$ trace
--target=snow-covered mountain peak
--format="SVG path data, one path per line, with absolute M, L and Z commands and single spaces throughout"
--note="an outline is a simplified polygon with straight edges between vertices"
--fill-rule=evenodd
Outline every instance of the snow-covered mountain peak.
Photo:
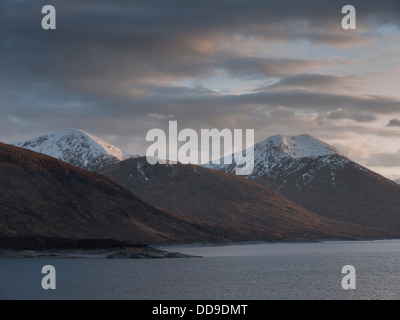
M 308 134 L 304 134 L 296 136 L 291 136 L 275 135 L 254 145 L 254 158 L 247 159 L 254 162 L 253 172 L 246 177 L 256 180 L 268 179 L 271 181 L 279 181 L 284 177 L 288 177 L 301 172 L 301 181 L 297 184 L 308 184 L 318 176 L 320 172 L 325 170 L 330 172 L 330 180 L 333 185 L 335 182 L 335 172 L 343 167 L 351 161 L 341 154 L 338 150 L 326 143 Z M 205 164 L 204 166 L 208 168 L 224 171 L 228 173 L 234 174 L 237 168 L 243 166 L 243 163 L 235 163 L 234 159 L 238 158 L 233 156 L 233 164 L 224 164 L 221 158 L 220 164 Z M 283 179 L 280 186 L 276 186 L 278 190 L 286 184 L 287 180 Z M 246 154 L 251 151 L 247 149 Z
M 54 134 L 45 135 L 25 141 L 19 142 L 13 145 L 28 149 L 54 157 L 64 161 L 89 170 L 96 170 L 107 165 L 124 160 L 129 157 L 117 147 L 112 145 L 97 137 L 82 130 L 81 129 L 67 129 L 53 133 Z
M 292 158 L 296 158 L 317 157 L 331 155 L 340 154 L 338 150 L 324 142 L 310 135 L 306 134 L 295 136 L 283 136 L 279 134 L 271 137 L 255 145 L 255 149 L 256 153 L 267 149 L 269 150 L 274 149 L 275 153 L 279 153 L 283 156 Z

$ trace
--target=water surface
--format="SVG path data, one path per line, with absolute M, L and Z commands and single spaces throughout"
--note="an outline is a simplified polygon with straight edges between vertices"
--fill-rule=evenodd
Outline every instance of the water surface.
M 204 256 L 204 258 L 135 260 L 93 259 L 0 259 L 0 299 L 219 299 L 243 299 L 247 300 L 270 299 L 398 299 L 400 295 L 400 240 L 387 240 L 385 241 L 337 241 L 317 243 L 297 243 L 247 244 L 223 246 L 187 245 L 163 247 L 169 251 L 173 251 Z M 41 268 L 48 263 L 56 268 L 57 290 L 43 290 L 41 286 L 42 275 Z M 341 270 L 344 265 L 353 265 L 356 269 L 356 290 L 345 291 L 341 286 L 342 277 Z

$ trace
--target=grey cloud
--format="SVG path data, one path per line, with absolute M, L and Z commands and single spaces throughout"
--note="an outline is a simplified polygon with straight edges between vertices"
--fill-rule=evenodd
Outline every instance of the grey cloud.
M 278 59 L 254 57 L 231 57 L 223 59 L 217 65 L 225 69 L 231 74 L 235 76 L 266 76 L 279 77 L 316 70 L 329 64 L 335 63 L 334 59 L 311 59 L 307 60 L 295 59 Z M 340 63 L 342 63 L 344 59 L 340 59 Z
M 367 161 L 367 165 L 371 166 L 386 167 L 396 167 L 400 166 L 400 151 L 395 152 L 397 153 L 380 153 L 374 154 L 369 157 Z
M 112 111 L 115 115 L 132 113 L 143 114 L 149 114 L 148 110 L 153 110 L 153 112 L 174 114 L 178 117 L 189 117 L 207 119 L 211 118 L 215 115 L 226 115 L 237 112 L 244 113 L 251 109 L 262 107 L 274 108 L 281 106 L 294 110 L 312 112 L 333 112 L 331 117 L 349 117 L 359 122 L 374 121 L 376 115 L 398 112 L 400 105 L 400 99 L 383 96 L 371 96 L 352 94 L 339 94 L 296 90 L 264 91 L 239 95 L 225 94 L 220 94 L 210 91 L 203 91 L 199 96 L 196 89 L 171 87 L 164 89 L 162 95 L 157 92 L 142 98 L 131 99 L 130 102 L 138 107 L 132 109 L 128 103 L 113 104 Z M 339 108 L 349 111 L 334 113 Z
M 343 109 L 339 109 L 334 111 L 333 111 L 328 114 L 327 119 L 337 120 L 340 119 L 348 119 L 353 120 L 360 123 L 373 122 L 379 119 L 376 115 L 363 113 L 354 113 Z
M 158 113 L 150 113 L 148 116 L 151 118 L 159 120 L 174 119 L 175 117 L 174 115 L 170 114 L 166 115 Z
M 272 109 L 269 113 L 273 118 L 287 118 L 295 116 L 295 112 L 291 109 L 283 106 L 279 106 L 277 107 Z
M 215 66 L 214 55 L 219 48 L 234 35 L 241 34 L 245 37 L 253 37 L 257 35 L 268 38 L 274 37 L 279 41 L 303 38 L 329 43 L 332 32 L 332 26 L 339 26 L 341 4 L 336 1 L 242 1 L 158 1 L 89 1 L 81 2 L 54 0 L 53 4 L 58 10 L 58 29 L 52 33 L 43 32 L 39 27 L 40 17 L 37 13 L 43 1 L 28 1 L 8 2 L 3 8 L 3 13 L 0 25 L 0 39 L 4 56 L 14 67 L 13 73 L 15 77 L 15 67 L 34 76 L 46 77 L 73 85 L 76 80 L 83 82 L 106 76 L 110 80 L 123 80 L 135 78 L 172 77 L 176 78 L 188 76 L 199 77 L 213 74 Z M 280 74 L 278 68 L 257 60 L 246 61 L 242 58 L 242 69 L 236 68 L 228 61 L 227 66 L 231 72 L 247 73 L 246 64 L 251 71 L 260 64 L 272 72 Z M 346 43 L 356 43 L 357 34 L 340 31 L 335 34 L 334 43 L 339 42 L 342 37 Z M 380 4 L 375 7 L 362 2 L 358 5 L 369 14 L 377 14 L 386 7 Z M 308 21 L 307 32 L 297 26 L 281 27 L 292 21 Z M 298 29 L 303 30 L 301 35 L 295 34 Z M 293 61 L 294 67 L 298 66 L 298 62 Z M 313 26 L 317 27 L 318 31 L 314 31 Z M 8 62 L 3 67 L 7 69 Z
M 199 121 L 206 123 L 217 117 L 232 115 L 244 115 L 258 108 L 276 108 L 272 114 L 276 116 L 280 113 L 292 111 L 319 112 L 331 112 L 329 118 L 349 118 L 359 122 L 366 122 L 375 120 L 378 114 L 390 114 L 399 110 L 400 100 L 388 97 L 356 95 L 344 95 L 329 93 L 321 93 L 298 90 L 265 91 L 239 95 L 228 95 L 218 94 L 210 90 L 203 88 L 168 87 L 168 88 L 151 87 L 143 90 L 148 93 L 143 96 L 113 98 L 98 100 L 91 100 L 87 98 L 81 102 L 61 95 L 59 102 L 52 105 L 50 100 L 45 99 L 31 107 L 30 101 L 28 99 L 16 107 L 11 105 L 11 96 L 9 107 L 3 107 L 3 113 L 25 121 L 39 121 L 60 118 L 59 121 L 71 121 L 75 118 L 96 119 L 103 121 L 100 119 L 144 119 L 150 114 L 175 115 L 177 119 Z M 348 111 L 337 112 L 338 106 Z
M 392 138 L 400 139 L 400 131 L 395 131 L 387 129 L 370 126 L 363 124 L 349 124 L 338 126 L 333 125 L 325 123 L 320 125 L 319 131 L 323 133 L 321 137 L 329 137 L 332 133 L 340 139 L 351 140 L 351 135 L 358 135 L 362 136 L 369 135 L 373 135 L 379 137 L 383 137 L 389 139 L 394 139 Z
M 279 81 L 267 87 L 271 89 L 281 89 L 306 88 L 322 88 L 331 87 L 338 88 L 343 87 L 354 86 L 354 81 L 357 80 L 353 77 L 347 76 L 343 76 L 324 74 L 307 73 L 305 74 L 297 74 L 280 79 Z
M 350 119 L 353 120 L 357 122 L 363 123 L 368 122 L 373 122 L 378 120 L 378 117 L 374 115 L 370 114 L 356 113 L 354 113 L 350 115 Z
M 400 120 L 398 119 L 391 119 L 386 126 L 387 127 L 400 127 Z
M 221 60 L 218 53 L 233 36 L 239 34 L 250 38 L 258 35 L 265 38 L 275 37 L 279 40 L 299 38 L 293 32 L 299 29 L 296 24 L 292 25 L 288 21 L 308 21 L 307 33 L 303 29 L 303 38 L 312 38 L 313 26 L 318 26 L 318 36 L 322 39 L 337 22 L 341 6 L 335 1 L 287 1 L 217 1 L 115 1 L 107 0 L 78 2 L 54 0 L 52 4 L 57 8 L 58 28 L 53 32 L 44 32 L 40 27 L 40 8 L 46 1 L 8 1 L 3 5 L 0 23 L 0 44 L 2 52 L 2 62 L 0 66 L 4 81 L 16 87 L 24 81 L 31 81 L 39 78 L 69 90 L 91 92 L 97 95 L 119 95 L 125 93 L 127 87 L 155 81 L 181 80 L 186 77 L 206 77 L 215 74 L 217 68 L 224 67 L 234 75 L 284 75 L 311 71 L 321 66 L 324 61 L 293 59 L 267 59 L 252 57 L 240 57 Z M 341 31 L 336 36 L 346 38 L 351 34 Z M 370 6 L 362 2 L 367 12 L 372 13 Z M 382 10 L 380 5 L 377 11 Z
M 188 89 L 170 83 L 210 77 L 222 69 L 237 77 L 268 76 L 290 76 L 296 73 L 314 72 L 327 65 L 335 64 L 336 60 L 318 59 L 286 59 L 279 57 L 262 58 L 254 56 L 241 56 L 230 44 L 237 35 L 249 41 L 282 41 L 302 39 L 328 45 L 357 45 L 374 37 L 368 33 L 368 24 L 399 23 L 399 3 L 394 1 L 352 1 L 357 8 L 359 27 L 358 33 L 340 31 L 341 7 L 348 2 L 332 0 L 323 1 L 309 0 L 302 1 L 216 0 L 192 1 L 145 0 L 125 1 L 120 0 L 50 1 L 57 8 L 57 30 L 45 32 L 40 28 L 40 8 L 49 2 L 43 0 L 27 1 L 2 1 L 0 8 L 0 109 L 2 113 L 0 132 L 2 137 L 30 135 L 43 130 L 57 130 L 63 127 L 77 127 L 100 134 L 127 136 L 142 134 L 163 116 L 175 115 L 177 119 L 201 125 L 234 123 L 237 119 L 250 126 L 253 120 L 252 112 L 256 107 L 269 108 L 272 120 L 285 112 L 293 115 L 290 110 L 320 111 L 329 112 L 339 107 L 346 108 L 353 113 L 387 114 L 399 110 L 399 100 L 389 97 L 316 93 L 298 90 L 264 90 L 250 94 L 236 95 L 222 95 L 203 88 Z M 300 81 L 312 81 L 299 77 L 286 80 L 286 86 Z M 275 109 L 283 105 L 287 110 Z M 326 86 L 335 79 L 326 80 Z M 285 78 L 280 84 L 285 86 Z
M 282 105 L 293 108 L 300 108 L 312 111 L 330 111 L 339 107 L 351 110 L 360 110 L 367 111 L 378 114 L 392 113 L 398 111 L 400 106 L 400 99 L 383 96 L 357 95 L 325 93 L 304 91 L 302 90 L 291 90 L 287 91 L 267 91 L 249 94 L 245 94 L 235 97 L 225 97 L 224 100 L 230 100 L 233 102 L 247 104 L 273 104 Z

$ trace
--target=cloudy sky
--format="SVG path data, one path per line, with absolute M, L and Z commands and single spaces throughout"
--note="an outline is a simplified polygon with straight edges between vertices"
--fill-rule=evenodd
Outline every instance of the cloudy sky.
M 7 143 L 23 140 L 67 128 L 79 128 L 96 135 L 132 153 L 144 153 L 149 144 L 145 140 L 146 132 L 153 128 L 167 128 L 169 120 L 177 120 L 179 128 L 244 128 L 255 129 L 257 142 L 275 134 L 292 135 L 308 133 L 333 145 L 354 160 L 390 178 L 400 178 L 400 2 L 385 0 L 340 1 L 336 0 L 201 0 L 131 0 L 64 1 L 58 0 L 3 0 L 0 4 L 0 140 Z M 41 29 L 41 7 L 50 3 L 57 9 L 57 30 Z M 345 30 L 341 28 L 342 6 L 351 3 L 357 9 L 357 30 Z

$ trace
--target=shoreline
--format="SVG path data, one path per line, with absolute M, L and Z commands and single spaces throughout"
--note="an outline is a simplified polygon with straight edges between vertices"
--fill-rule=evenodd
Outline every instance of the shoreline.
M 30 249 L 0 248 L 0 258 L 50 258 L 73 259 L 151 259 L 174 258 L 204 258 L 201 256 L 193 255 L 176 252 L 168 252 L 169 248 L 179 249 L 179 247 L 183 248 L 200 247 L 223 247 L 252 245 L 275 244 L 299 244 L 314 243 L 337 242 L 359 242 L 394 241 L 398 241 L 398 238 L 369 238 L 367 239 L 321 239 L 299 240 L 259 240 L 237 241 L 220 241 L 198 242 L 171 242 L 131 244 L 120 246 L 89 248 L 80 248 L 76 247 L 66 248 L 58 247 L 38 249 Z
M 22 250 L 0 249 L 0 258 L 53 258 L 76 259 L 151 259 L 174 258 L 201 258 L 200 256 L 196 256 L 175 252 L 169 252 L 159 249 L 151 247 L 140 248 L 134 247 L 121 247 L 119 248 L 97 249 L 56 249 L 56 248 L 45 250 Z
M 400 238 L 369 238 L 357 239 L 351 238 L 347 239 L 340 238 L 336 239 L 326 239 L 292 240 L 249 240 L 227 241 L 218 241 L 196 242 L 168 242 L 150 243 L 147 245 L 158 248 L 162 248 L 184 246 L 196 246 L 200 247 L 202 246 L 209 247 L 226 246 L 239 245 L 270 244 L 281 244 L 312 243 L 335 242 L 346 242 L 379 241 L 383 241 L 400 240 Z

